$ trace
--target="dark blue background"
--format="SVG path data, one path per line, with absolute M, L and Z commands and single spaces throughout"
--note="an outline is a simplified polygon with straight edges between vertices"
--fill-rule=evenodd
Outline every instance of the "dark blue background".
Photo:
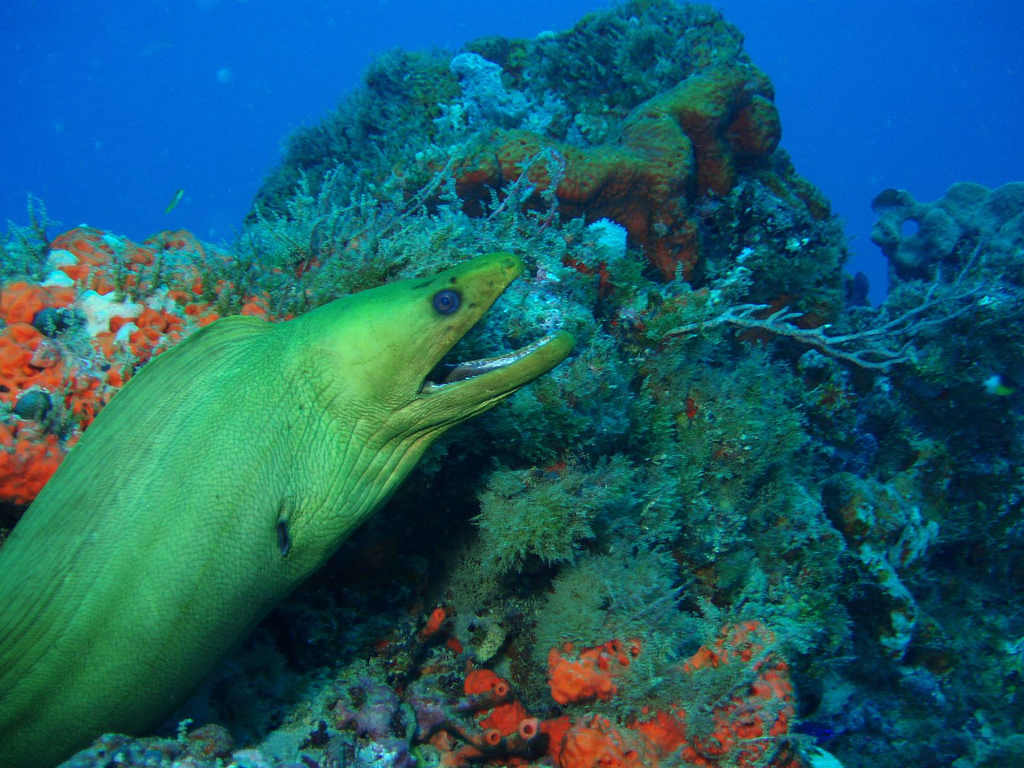
M 353 88 L 373 55 L 389 48 L 455 47 L 480 35 L 528 36 L 573 25 L 583 13 L 609 5 L 591 0 L 529 0 L 316 2 L 312 0 L 48 1 L 4 0 L 0 12 L 0 217 L 24 224 L 27 193 L 39 196 L 62 227 L 86 223 L 140 240 L 159 229 L 184 227 L 209 240 L 230 239 L 290 131 L 319 118 Z M 873 218 L 868 203 L 888 185 L 906 188 L 923 201 L 937 198 L 955 181 L 969 180 L 992 186 L 1024 178 L 1024 5 L 1016 2 L 943 2 L 939 0 L 725 0 L 718 5 L 746 35 L 748 53 L 775 83 L 784 129 L 783 146 L 792 153 L 798 170 L 825 191 L 845 221 L 856 259 L 848 266 L 869 272 L 876 300 L 884 284 L 884 264 L 868 237 Z M 187 191 L 181 204 L 168 215 L 163 211 L 178 187 Z

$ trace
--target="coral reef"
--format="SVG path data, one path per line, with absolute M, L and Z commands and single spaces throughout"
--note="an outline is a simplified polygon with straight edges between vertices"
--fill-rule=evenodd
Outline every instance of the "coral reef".
M 830 224 L 829 205 L 818 191 L 797 175 L 783 153 L 776 151 L 782 133 L 771 84 L 743 53 L 740 34 L 707 7 L 633 1 L 607 13 L 591 15 L 570 30 L 527 40 L 482 39 L 451 59 L 434 92 L 416 87 L 446 62 L 440 53 L 417 59 L 389 57 L 372 68 L 366 89 L 319 125 L 295 134 L 292 149 L 258 194 L 258 210 L 284 213 L 302 178 L 308 178 L 313 193 L 322 189 L 326 162 L 348 179 L 357 175 L 375 185 L 424 183 L 425 174 L 447 165 L 455 171 L 455 194 L 471 217 L 490 215 L 492 198 L 514 198 L 517 205 L 546 209 L 553 200 L 560 217 L 612 218 L 627 230 L 632 243 L 643 251 L 653 273 L 669 280 L 679 268 L 687 278 L 701 279 L 711 255 L 725 255 L 724 230 L 738 228 L 754 251 L 762 240 L 743 220 L 707 226 L 718 200 L 743 190 L 777 210 L 778 229 L 789 229 L 790 253 L 804 262 L 771 297 L 826 312 L 838 308 L 842 234 Z M 401 124 L 383 117 L 378 111 L 412 98 L 417 102 Z M 392 159 L 392 164 L 374 169 L 357 158 L 372 151 Z M 352 184 L 343 184 L 332 194 L 335 203 L 350 204 Z M 372 119 L 378 128 L 371 140 L 360 127 Z M 409 84 L 396 96 L 397 69 Z M 771 217 L 754 216 L 760 226 L 772 225 Z M 401 129 L 417 140 L 402 142 Z
M 897 475 L 887 484 L 867 480 L 848 473 L 835 474 L 824 486 L 823 495 L 827 514 L 844 536 L 850 552 L 860 561 L 863 579 L 872 582 L 877 594 L 876 608 L 885 608 L 878 611 L 875 618 L 879 625 L 878 642 L 893 659 L 902 660 L 913 638 L 918 619 L 918 609 L 911 593 L 901 580 L 899 574 L 924 555 L 938 537 L 939 525 L 933 520 L 924 520 L 921 513 L 922 501 L 914 486 L 914 473 L 908 471 Z
M 949 765 L 971 768 L 1000 764 L 1020 750 L 1024 640 L 1021 552 L 1024 541 L 1024 241 L 1020 183 L 993 189 L 956 183 L 943 200 L 920 204 L 906 190 L 880 193 L 875 238 L 891 261 L 890 294 L 878 308 L 848 295 L 843 232 L 821 193 L 799 176 L 783 149 L 771 84 L 742 51 L 742 35 L 715 10 L 659 0 L 633 0 L 532 40 L 483 38 L 456 52 L 390 53 L 370 66 L 364 86 L 321 122 L 290 137 L 283 163 L 269 175 L 238 243 L 228 250 L 170 232 L 138 244 L 82 227 L 49 241 L 40 205 L 5 244 L 0 339 L 2 524 L 12 523 L 92 417 L 139 365 L 214 317 L 245 312 L 280 320 L 346 293 L 446 268 L 475 253 L 507 249 L 521 255 L 530 269 L 459 348 L 461 357 L 495 356 L 562 327 L 576 335 L 578 351 L 563 366 L 433 448 L 386 512 L 275 613 L 178 716 L 228 726 L 235 743 L 196 755 L 187 727 L 178 739 L 105 737 L 74 763 L 231 759 L 241 765 L 617 765 Z
M 929 267 L 949 259 L 964 239 L 985 241 L 987 250 L 1010 254 L 1019 248 L 1024 237 L 1024 182 L 1009 183 L 993 190 L 972 182 L 962 182 L 951 185 L 944 197 L 932 203 L 920 203 L 908 190 L 886 189 L 873 199 L 872 208 L 879 216 L 870 237 L 882 250 L 900 279 L 926 276 Z
M 546 717 L 532 716 L 510 681 L 488 669 L 474 668 L 461 674 L 461 643 L 442 625 L 424 635 L 425 628 L 399 645 L 412 644 L 421 663 L 405 670 L 401 684 L 382 682 L 383 672 L 400 652 L 398 645 L 379 644 L 375 662 L 356 666 L 321 687 L 302 721 L 283 729 L 291 734 L 287 739 L 266 740 L 254 749 L 236 750 L 232 736 L 220 726 L 208 725 L 189 730 L 185 720 L 175 738 L 136 739 L 106 735 L 64 765 L 87 766 L 111 757 L 121 765 L 146 765 L 155 760 L 186 760 L 200 768 L 228 758 L 240 765 L 287 765 L 278 753 L 284 748 L 298 754 L 293 764 L 306 766 L 337 765 L 339 760 L 383 766 L 455 766 L 548 763 L 561 768 L 597 768 L 601 766 L 655 767 L 673 755 L 687 765 L 797 768 L 801 763 L 784 742 L 794 710 L 788 666 L 774 651 L 775 635 L 756 620 L 723 627 L 716 638 L 671 672 L 689 683 L 691 693 L 685 707 L 678 703 L 658 712 L 646 707 L 630 714 L 596 714 L 579 706 L 594 700 L 611 701 L 618 693 L 613 679 L 644 653 L 641 642 L 611 640 L 596 648 L 581 650 L 577 663 L 565 660 L 573 648 L 551 649 L 548 677 L 551 695 L 561 707 L 538 701 Z

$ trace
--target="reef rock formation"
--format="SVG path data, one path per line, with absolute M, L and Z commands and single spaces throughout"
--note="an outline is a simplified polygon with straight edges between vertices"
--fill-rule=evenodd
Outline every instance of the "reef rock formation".
M 1024 244 L 1024 182 L 1011 182 L 992 190 L 973 182 L 959 182 L 950 186 L 943 198 L 931 203 L 918 202 L 908 190 L 887 189 L 877 195 L 871 205 L 879 217 L 872 230 L 871 238 L 882 250 L 898 277 L 906 279 L 925 275 L 928 268 L 950 258 L 959 244 L 966 240 L 985 241 L 987 250 L 1008 253 Z
M 677 271 L 699 286 L 707 272 L 729 267 L 717 257 L 759 245 L 759 233 L 749 232 L 742 213 L 753 205 L 776 208 L 796 264 L 784 286 L 771 277 L 756 300 L 793 302 L 826 315 L 842 303 L 837 267 L 846 253 L 825 197 L 798 175 L 779 148 L 781 126 L 771 83 L 743 52 L 740 34 L 707 7 L 635 2 L 609 13 L 589 16 L 567 32 L 544 34 L 533 40 L 488 38 L 471 43 L 459 54 L 393 55 L 375 64 L 367 78 L 367 87 L 318 125 L 293 135 L 284 162 L 268 179 L 256 198 L 257 211 L 284 213 L 302 178 L 317 192 L 328 170 L 346 177 L 354 175 L 378 189 L 397 178 L 410 190 L 419 188 L 442 167 L 452 170 L 455 192 L 470 216 L 488 216 L 503 202 L 537 210 L 555 206 L 561 218 L 610 219 L 627 229 L 631 244 L 643 251 L 652 274 L 668 281 Z M 723 206 L 733 214 L 728 233 L 721 230 Z M 373 155 L 389 158 L 374 170 Z M 755 283 L 763 276 L 754 257 Z
M 644 246 L 653 265 L 669 279 L 679 263 L 689 276 L 698 261 L 697 225 L 689 218 L 689 205 L 700 196 L 725 196 L 734 189 L 740 171 L 771 167 L 767 160 L 778 144 L 782 132 L 769 81 L 760 71 L 748 64 L 715 65 L 635 107 L 622 121 L 617 141 L 583 149 L 528 130 L 496 130 L 477 142 L 458 166 L 457 187 L 460 196 L 481 213 L 489 193 L 526 172 L 539 199 L 552 184 L 563 215 L 610 219 L 623 224 L 634 241 Z M 533 161 L 547 149 L 558 159 L 559 178 L 551 179 L 548 168 Z

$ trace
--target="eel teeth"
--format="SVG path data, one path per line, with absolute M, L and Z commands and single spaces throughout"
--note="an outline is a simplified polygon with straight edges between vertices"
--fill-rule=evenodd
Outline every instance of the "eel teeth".
M 551 340 L 554 335 L 548 335 L 522 348 L 504 355 L 452 364 L 444 362 L 440 363 L 430 372 L 420 391 L 426 393 L 443 387 L 452 383 L 472 378 L 479 375 L 508 366 L 524 358 Z

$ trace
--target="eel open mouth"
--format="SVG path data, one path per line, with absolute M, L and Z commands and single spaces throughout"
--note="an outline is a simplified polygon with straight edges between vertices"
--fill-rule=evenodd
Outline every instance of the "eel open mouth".
M 521 361 L 553 340 L 559 334 L 550 334 L 524 347 L 506 354 L 482 359 L 454 363 L 442 360 L 427 376 L 420 391 L 425 394 L 435 391 L 453 383 L 477 377 L 483 374 L 499 370 Z

